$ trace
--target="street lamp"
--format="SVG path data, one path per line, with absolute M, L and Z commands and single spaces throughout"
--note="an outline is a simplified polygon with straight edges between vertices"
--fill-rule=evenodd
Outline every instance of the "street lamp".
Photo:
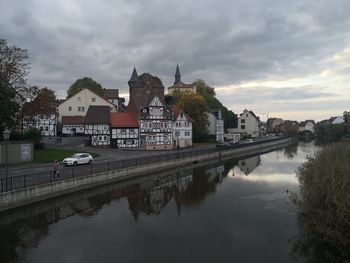
M 6 187 L 6 191 L 8 191 L 8 142 L 10 137 L 10 133 L 12 133 L 6 128 L 3 132 L 3 137 L 5 141 L 5 173 Z

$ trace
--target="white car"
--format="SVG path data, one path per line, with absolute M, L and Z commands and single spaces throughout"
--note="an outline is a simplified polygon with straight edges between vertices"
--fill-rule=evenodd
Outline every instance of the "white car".
M 64 165 L 68 165 L 69 166 L 74 165 L 74 166 L 82 164 L 91 164 L 93 160 L 93 157 L 88 153 L 77 153 L 72 156 L 64 159 L 63 162 Z

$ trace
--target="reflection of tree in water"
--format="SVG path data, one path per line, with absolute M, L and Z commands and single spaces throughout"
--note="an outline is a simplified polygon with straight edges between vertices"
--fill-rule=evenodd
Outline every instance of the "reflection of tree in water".
M 288 146 L 284 148 L 284 155 L 289 159 L 293 159 L 297 153 L 298 149 L 298 142 L 297 140 L 293 140 L 291 144 Z
M 179 213 L 180 213 L 182 206 L 195 206 L 199 205 L 206 199 L 209 194 L 215 193 L 217 185 L 222 182 L 224 176 L 226 176 L 225 167 L 224 163 L 218 163 L 210 166 L 195 168 L 193 174 L 193 181 L 189 184 L 187 188 L 182 191 L 176 191 L 174 197 Z
M 294 194 L 293 200 L 300 210 L 299 217 L 299 222 L 301 229 L 301 237 L 294 243 L 293 253 L 304 258 L 309 262 L 327 263 L 330 262 L 350 262 L 350 178 L 349 174 L 350 168 L 350 145 L 346 146 L 340 144 L 328 147 L 317 153 L 299 168 L 297 175 L 300 183 L 300 195 Z

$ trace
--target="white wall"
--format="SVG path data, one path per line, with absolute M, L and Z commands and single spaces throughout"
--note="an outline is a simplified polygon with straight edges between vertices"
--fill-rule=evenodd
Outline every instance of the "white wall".
M 58 108 L 59 114 L 59 121 L 62 121 L 62 116 L 85 116 L 88 109 L 90 105 L 104 106 L 108 106 L 111 107 L 112 112 L 116 111 L 114 105 L 108 101 L 99 96 L 87 89 L 84 89 L 67 100 L 61 104 L 60 104 Z

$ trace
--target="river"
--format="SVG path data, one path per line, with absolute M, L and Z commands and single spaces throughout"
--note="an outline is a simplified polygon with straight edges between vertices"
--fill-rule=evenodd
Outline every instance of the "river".
M 164 173 L 156 174 L 67 196 L 8 212 L 0 216 L 0 262 L 85 262 L 203 262 L 302 262 L 292 252 L 293 243 L 298 236 L 297 209 L 290 203 L 290 193 L 299 191 L 295 171 L 316 148 L 312 143 L 299 143 L 299 146 L 292 146 L 261 155 L 253 156 L 240 160 L 231 159 L 202 165 L 197 164 Z

